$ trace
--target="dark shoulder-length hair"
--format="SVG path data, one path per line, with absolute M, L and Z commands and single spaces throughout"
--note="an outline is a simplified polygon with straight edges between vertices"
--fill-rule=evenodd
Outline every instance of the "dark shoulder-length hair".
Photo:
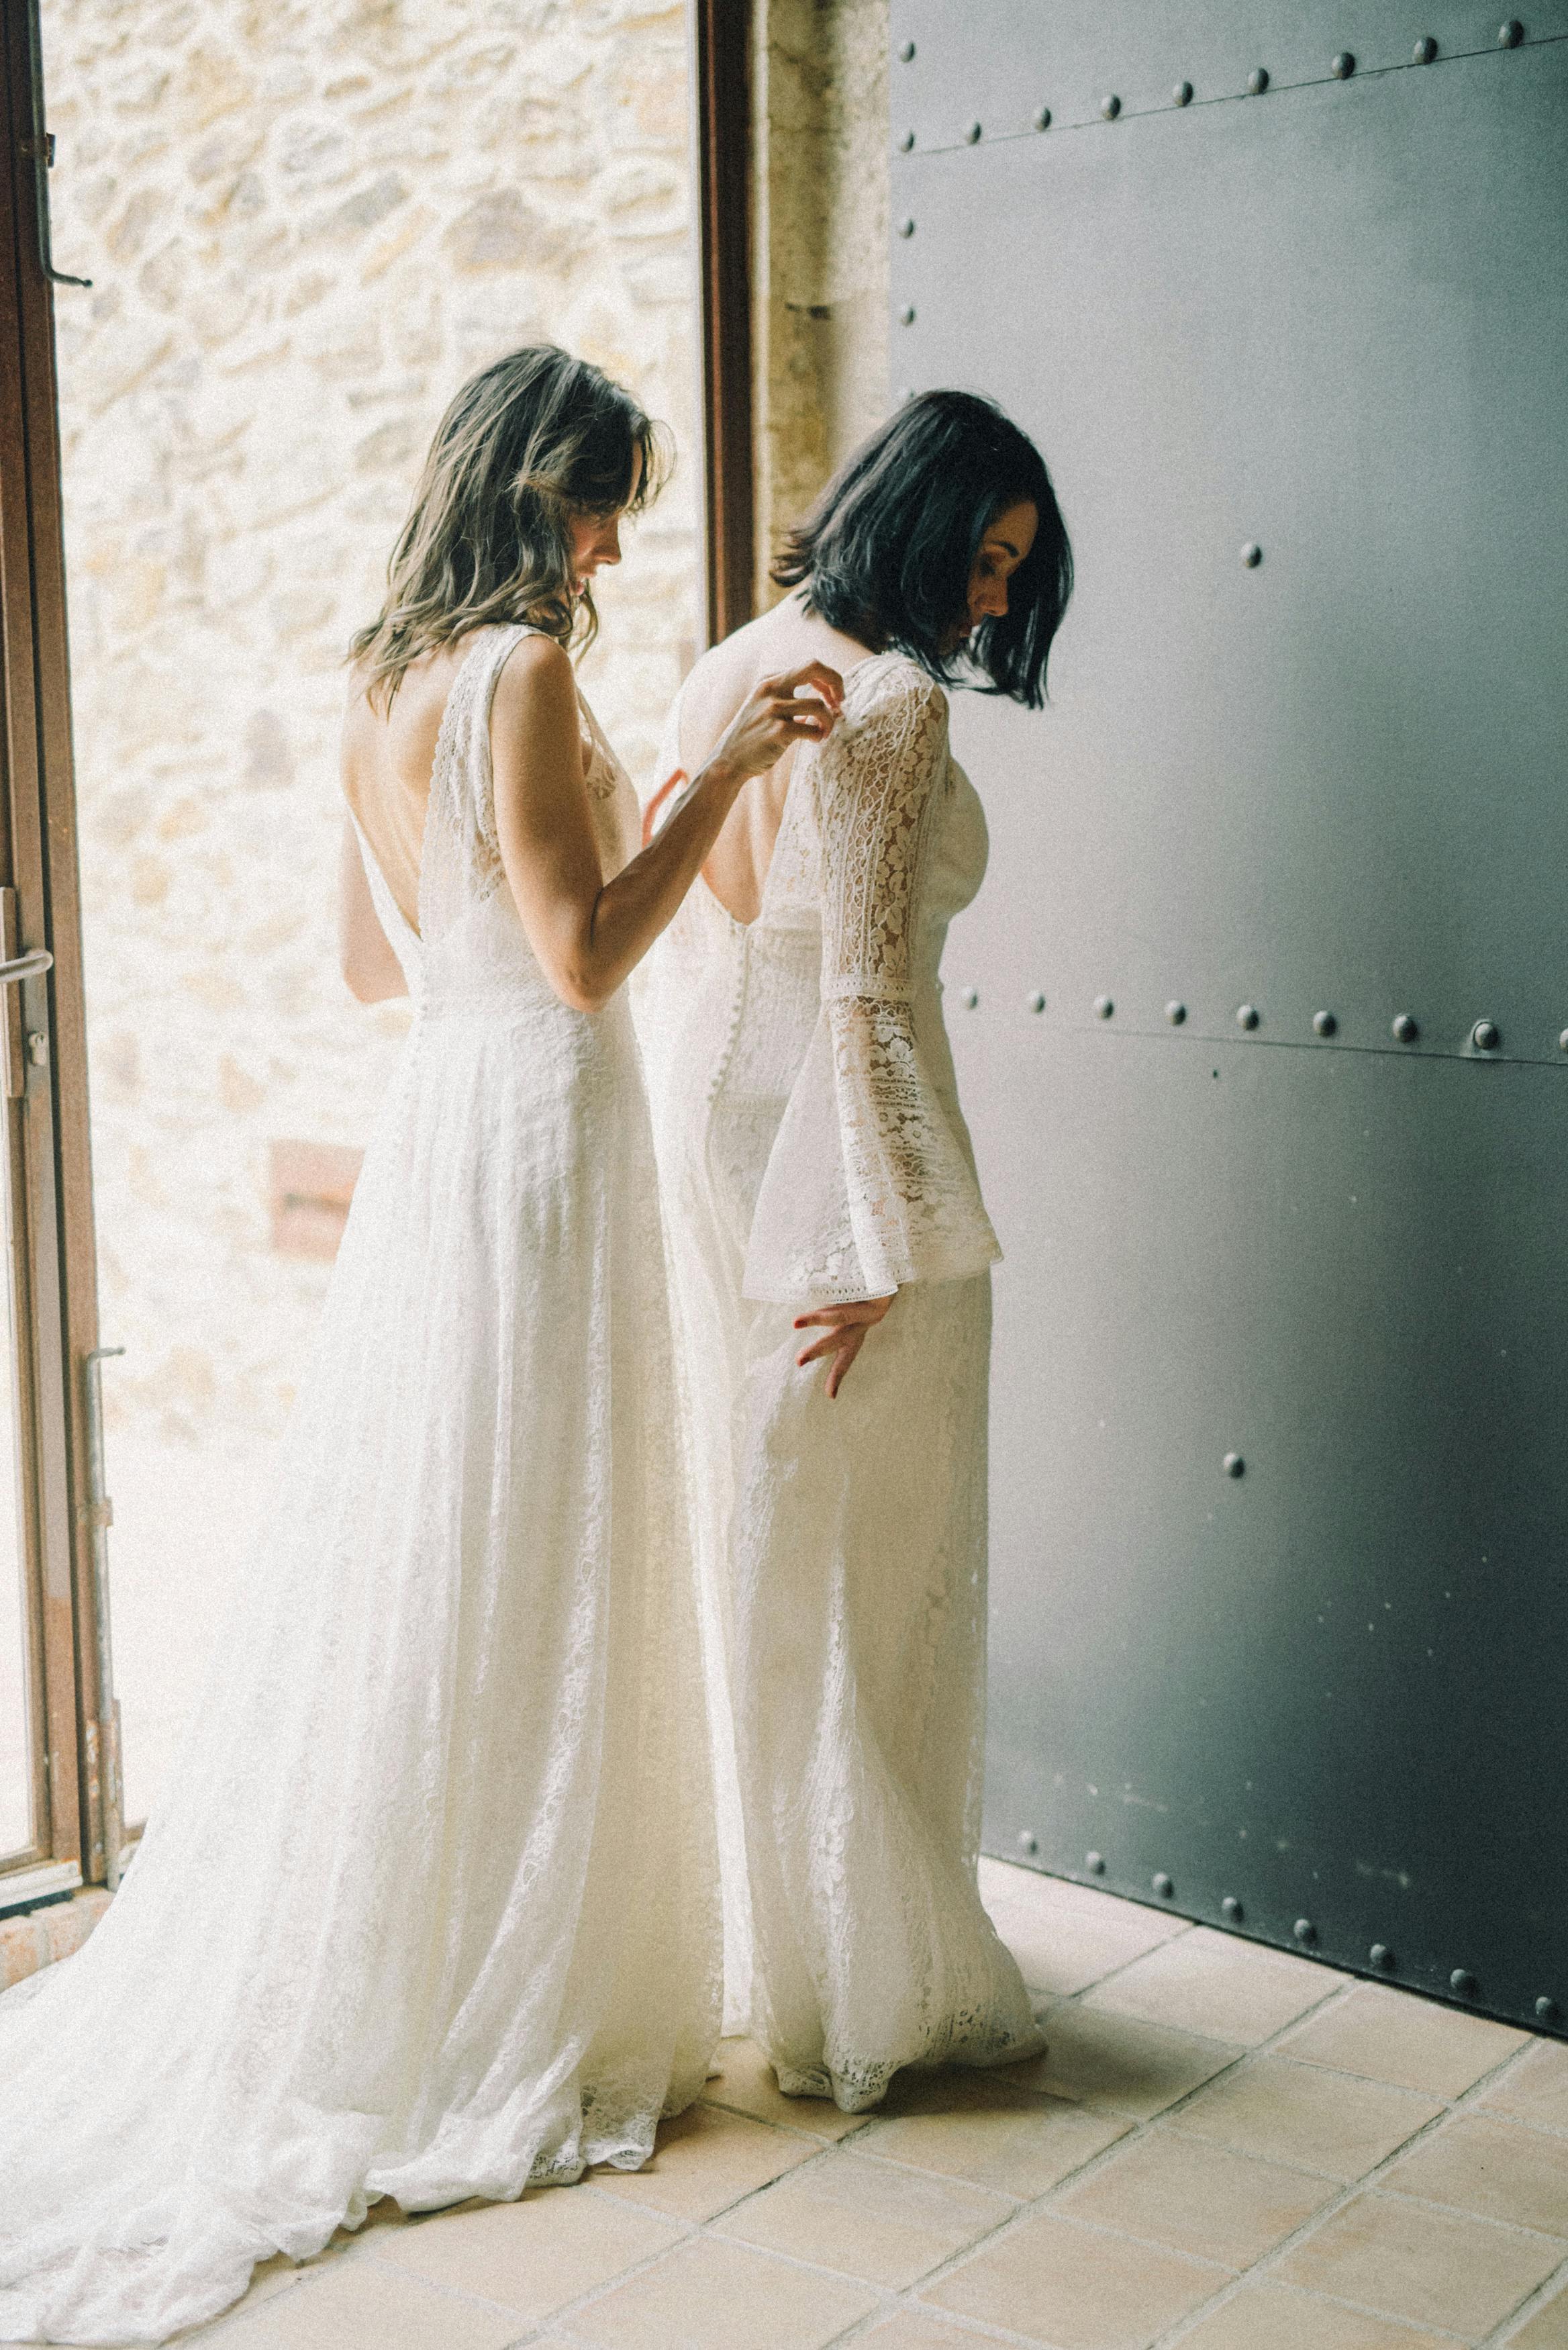
M 526 621 L 566 645 L 589 643 L 598 626 L 590 593 L 574 591 L 569 524 L 575 515 L 640 511 L 656 494 L 667 472 L 666 438 L 629 392 L 593 365 L 549 344 L 520 348 L 493 362 L 462 385 L 440 421 L 405 525 L 389 560 L 382 610 L 351 640 L 350 658 L 365 663 L 367 696 L 384 712 L 413 660 L 476 627 L 497 621 Z
M 1035 708 L 1044 701 L 1048 655 L 1072 591 L 1071 546 L 1044 463 L 1031 440 L 989 399 L 960 390 L 936 390 L 912 396 L 847 460 L 803 523 L 790 533 L 770 575 L 780 587 L 805 587 L 806 608 L 876 650 L 902 650 L 945 684 L 973 684 Z M 1035 504 L 1040 526 L 1029 554 L 1009 580 L 1009 612 L 979 624 L 966 645 L 952 649 L 951 631 L 965 618 L 970 578 L 984 536 L 1003 510 L 1026 500 Z

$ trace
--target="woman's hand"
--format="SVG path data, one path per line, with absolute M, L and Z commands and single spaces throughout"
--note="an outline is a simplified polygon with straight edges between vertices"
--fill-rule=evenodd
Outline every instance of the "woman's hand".
M 827 665 L 815 660 L 795 670 L 759 681 L 725 731 L 705 765 L 705 772 L 719 771 L 742 779 L 768 772 L 797 742 L 822 742 L 832 730 L 843 703 L 843 676 Z
M 828 1399 L 835 1399 L 869 1330 L 885 1317 L 894 1299 L 888 1295 L 832 1305 L 796 1317 L 793 1326 L 796 1330 L 821 1326 L 826 1333 L 797 1357 L 797 1367 L 803 1367 L 829 1354 L 833 1358 L 826 1382 Z

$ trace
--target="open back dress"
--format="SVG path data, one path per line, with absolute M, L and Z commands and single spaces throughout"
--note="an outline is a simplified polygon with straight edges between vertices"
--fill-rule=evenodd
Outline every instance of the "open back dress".
M 531 951 L 500 865 L 488 725 L 495 680 L 520 629 L 477 630 L 451 691 L 433 768 L 414 934 L 365 849 L 375 905 L 410 981 L 413 1027 L 367 1157 L 264 1529 L 170 1784 L 117 1897 L 84 1950 L 0 1997 L 0 2339 L 154 2343 L 224 2308 L 271 2252 L 307 2256 L 384 2195 L 414 2210 L 576 2178 L 587 2164 L 641 2165 L 659 2119 L 699 2094 L 719 2027 L 719 1898 L 693 1575 L 672 1418 L 668 1305 L 646 1095 L 624 992 L 591 1016 L 558 1000 Z M 636 846 L 636 798 L 584 706 L 586 777 L 607 876 Z

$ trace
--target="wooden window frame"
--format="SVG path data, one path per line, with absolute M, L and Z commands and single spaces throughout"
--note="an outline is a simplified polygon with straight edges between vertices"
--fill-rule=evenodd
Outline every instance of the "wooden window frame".
M 100 1678 L 94 1509 L 88 1493 L 88 1375 L 99 1337 L 75 792 L 72 755 L 53 300 L 48 257 L 47 166 L 37 0 L 0 1 L 0 880 L 16 890 L 20 948 L 47 947 L 54 969 L 25 985 L 23 1020 L 32 1044 L 24 1064 L 24 1092 L 7 1118 L 22 1531 L 31 1592 L 34 1695 L 44 1724 L 44 1762 L 35 1784 L 35 1850 L 0 1873 L 0 1908 L 118 1877 L 118 1856 L 105 1853 L 105 1820 L 119 1820 L 118 1752 L 111 1692 Z M 67 299 L 91 298 L 73 285 Z
M 753 616 L 756 607 L 751 288 L 751 0 L 691 0 L 691 53 L 697 203 L 706 641 L 715 643 Z

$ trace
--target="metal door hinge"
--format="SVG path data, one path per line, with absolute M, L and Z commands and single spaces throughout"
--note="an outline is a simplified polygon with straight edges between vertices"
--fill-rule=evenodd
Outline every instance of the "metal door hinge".
M 93 280 L 59 271 L 53 265 L 47 176 L 56 159 L 55 135 L 41 127 L 42 94 L 40 68 L 35 39 L 34 78 L 34 121 L 39 126 L 33 136 L 21 143 L 23 153 L 34 163 L 38 258 L 43 276 L 51 283 L 90 288 Z
M 24 1052 L 22 984 L 51 970 L 54 957 L 45 949 L 18 953 L 18 908 L 16 891 L 11 887 L 0 888 L 0 991 L 4 991 L 4 1004 L 0 1015 L 0 1037 L 4 1050 L 5 1095 L 8 1099 L 20 1099 L 25 1092 L 26 1057 L 31 1057 L 36 1066 L 47 1065 L 47 1038 L 43 1030 L 29 1032 Z M 44 1046 L 41 1058 L 36 1047 L 35 1039 Z

